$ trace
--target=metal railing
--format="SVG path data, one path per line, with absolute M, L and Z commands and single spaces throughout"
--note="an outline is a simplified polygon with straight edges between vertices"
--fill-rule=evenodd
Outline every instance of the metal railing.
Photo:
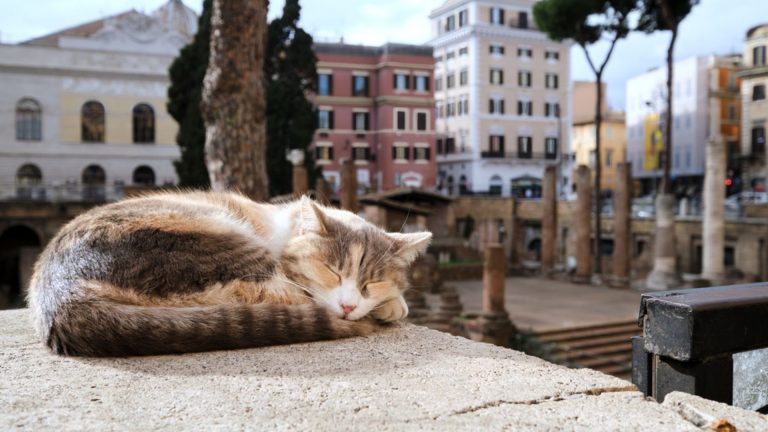
M 527 153 L 513 152 L 491 151 L 481 151 L 481 157 L 485 159 L 505 159 L 528 160 L 557 160 L 557 153 Z
M 639 323 L 643 328 L 643 335 L 633 338 L 632 381 L 641 391 L 661 402 L 670 392 L 679 391 L 765 413 L 768 409 L 768 375 L 763 368 L 768 360 L 768 329 L 765 322 L 768 314 L 768 283 L 668 291 L 642 294 Z

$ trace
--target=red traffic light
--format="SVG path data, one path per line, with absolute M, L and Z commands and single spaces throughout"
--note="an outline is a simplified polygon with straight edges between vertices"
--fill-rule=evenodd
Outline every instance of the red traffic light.
M 727 186 L 731 186 L 732 184 L 732 180 L 729 178 L 725 180 L 725 185 Z

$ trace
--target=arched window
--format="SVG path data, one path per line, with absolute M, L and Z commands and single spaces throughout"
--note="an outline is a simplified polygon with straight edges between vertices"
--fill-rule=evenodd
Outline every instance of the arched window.
M 81 137 L 83 142 L 105 142 L 105 111 L 104 107 L 100 102 L 94 101 L 89 101 L 82 105 L 81 114 Z
M 153 108 L 150 105 L 143 103 L 136 105 L 133 109 L 133 143 L 155 143 L 155 116 Z
M 33 164 L 25 164 L 18 169 L 16 175 L 16 184 L 21 185 L 27 186 L 40 184 L 42 181 L 42 173 L 39 167 Z
M 152 168 L 145 165 L 143 165 L 136 168 L 133 173 L 133 185 L 150 186 L 155 186 L 155 174 Z
M 29 98 L 24 98 L 19 101 L 16 106 L 16 139 L 26 141 L 40 141 L 42 138 L 42 112 L 39 102 Z
M 38 166 L 31 164 L 24 164 L 16 171 L 16 197 L 19 199 L 29 200 L 30 199 L 45 199 L 45 188 L 41 186 L 42 180 L 42 172 Z
M 82 196 L 85 201 L 100 201 L 105 199 L 105 192 L 106 174 L 102 167 L 95 165 L 89 165 L 82 171 L 82 185 L 83 183 Z

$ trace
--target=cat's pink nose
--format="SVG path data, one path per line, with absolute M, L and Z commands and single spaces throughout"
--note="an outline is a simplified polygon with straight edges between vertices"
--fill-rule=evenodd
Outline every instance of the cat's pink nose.
M 355 310 L 356 306 L 352 305 L 350 305 L 342 304 L 341 306 L 344 313 L 346 315 L 350 314 L 351 312 Z

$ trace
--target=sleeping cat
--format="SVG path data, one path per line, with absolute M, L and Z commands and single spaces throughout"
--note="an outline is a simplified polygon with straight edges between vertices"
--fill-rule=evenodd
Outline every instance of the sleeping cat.
M 306 197 L 284 205 L 260 204 L 234 193 L 189 192 L 160 194 L 126 200 L 94 209 L 69 222 L 46 247 L 35 267 L 28 299 L 37 333 L 51 350 L 62 355 L 99 356 L 148 355 L 230 349 L 321 340 L 366 335 L 376 330 L 378 323 L 405 318 L 408 310 L 401 293 L 407 288 L 406 268 L 427 247 L 432 235 L 427 232 L 409 234 L 387 233 L 350 212 L 319 206 Z

